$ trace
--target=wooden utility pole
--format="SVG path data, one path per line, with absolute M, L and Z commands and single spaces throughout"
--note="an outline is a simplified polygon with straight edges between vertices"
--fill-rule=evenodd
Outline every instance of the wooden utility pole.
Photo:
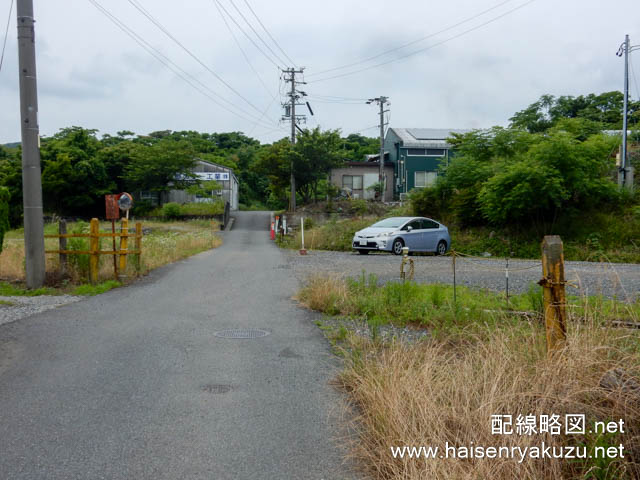
M 543 287 L 544 305 L 544 315 L 548 352 L 562 348 L 566 339 L 566 302 L 564 268 L 563 243 L 558 235 L 544 236 L 542 244 L 542 257 L 543 277 L 538 283 Z

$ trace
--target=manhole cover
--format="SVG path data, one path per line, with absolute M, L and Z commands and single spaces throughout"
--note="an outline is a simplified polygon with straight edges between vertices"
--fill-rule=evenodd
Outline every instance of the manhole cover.
M 265 330 L 257 329 L 230 329 L 216 332 L 215 335 L 222 338 L 239 339 L 251 339 L 256 338 L 263 337 L 269 334 L 269 332 Z
M 231 391 L 232 390 L 232 386 L 231 385 L 219 384 L 210 384 L 202 386 L 202 389 L 204 392 L 212 394 L 225 394 Z

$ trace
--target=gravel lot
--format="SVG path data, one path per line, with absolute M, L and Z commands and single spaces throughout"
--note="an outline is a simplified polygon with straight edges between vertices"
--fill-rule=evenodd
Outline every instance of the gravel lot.
M 304 282 L 310 275 L 329 273 L 354 277 L 361 276 L 363 271 L 377 275 L 380 283 L 399 279 L 401 258 L 388 254 L 372 254 L 365 256 L 349 252 L 311 251 L 305 256 L 299 255 L 297 251 L 288 251 L 288 264 L 282 267 L 292 270 L 297 279 Z M 565 277 L 573 286 L 568 286 L 568 293 L 576 295 L 603 295 L 631 301 L 640 299 L 640 264 L 611 264 L 587 262 L 565 262 Z M 483 288 L 503 292 L 505 288 L 505 259 L 491 258 L 470 258 L 458 257 L 456 261 L 456 284 Z M 420 256 L 411 256 L 415 263 L 415 281 L 422 283 L 453 283 L 452 266 L 452 257 Z M 537 282 L 543 274 L 540 261 L 511 259 L 509 263 L 509 291 L 518 293 L 526 291 L 531 282 Z
M 44 295 L 31 297 L 25 296 L 0 296 L 0 325 L 16 321 L 23 318 L 63 305 L 81 300 L 85 297 L 67 295 L 53 296 Z

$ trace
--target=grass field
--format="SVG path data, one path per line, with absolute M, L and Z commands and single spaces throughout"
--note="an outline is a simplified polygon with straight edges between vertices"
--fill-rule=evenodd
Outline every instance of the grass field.
M 216 221 L 197 220 L 182 222 L 143 222 L 143 229 L 148 232 L 142 238 L 141 271 L 136 271 L 134 257 L 130 256 L 125 273 L 128 279 L 144 274 L 155 268 L 190 256 L 208 249 L 215 248 L 221 244 L 221 239 L 215 234 L 219 229 L 219 225 Z M 6 282 L 0 288 L 0 292 L 14 290 L 20 292 L 25 291 L 19 286 L 24 280 L 24 256 L 23 229 L 8 231 L 4 241 L 3 251 L 0 255 L 0 280 Z M 65 291 L 74 291 L 76 287 L 88 281 L 89 262 L 88 255 L 69 255 L 69 269 L 67 278 L 60 278 L 58 271 L 58 254 L 46 254 L 47 285 L 51 287 L 61 288 Z M 112 256 L 100 255 L 99 278 L 104 290 L 108 284 L 112 289 L 115 285 Z M 69 238 L 67 247 L 72 250 L 88 250 L 89 239 L 81 238 Z M 66 230 L 70 233 L 89 233 L 89 226 L 87 222 L 69 223 Z M 58 249 L 58 239 L 45 239 L 45 249 Z M 112 249 L 111 238 L 101 238 L 101 249 L 108 250 Z M 46 224 L 45 234 L 57 234 L 57 224 Z M 101 293 L 99 288 L 86 286 L 84 294 Z M 111 232 L 111 223 L 102 222 L 100 226 L 100 231 Z M 52 288 L 42 290 L 39 294 L 52 294 Z
M 640 332 L 636 329 L 615 329 L 608 322 L 622 318 L 637 322 L 640 316 L 640 304 L 630 305 L 602 299 L 570 299 L 567 346 L 552 357 L 547 354 L 544 327 L 536 315 L 525 317 L 507 309 L 502 296 L 478 290 L 458 289 L 457 302 L 453 304 L 451 287 L 437 285 L 389 284 L 378 286 L 375 278 L 363 278 L 357 281 L 316 276 L 297 296 L 308 307 L 332 315 L 364 318 L 373 329 L 389 323 L 429 329 L 428 339 L 410 343 L 366 338 L 349 329 L 328 333 L 347 362 L 336 384 L 346 392 L 356 414 L 352 437 L 348 439 L 351 453 L 371 478 L 386 479 L 635 479 L 640 473 L 640 398 L 631 390 L 602 388 L 602 379 L 616 371 L 626 380 L 640 379 Z M 514 431 L 517 416 L 559 415 L 584 413 L 588 427 L 599 421 L 624 421 L 624 433 L 600 433 L 591 428 L 577 435 L 541 433 L 533 435 L 498 435 L 491 432 L 492 415 L 512 415 Z M 553 458 L 470 458 L 426 459 L 394 458 L 390 447 L 432 446 L 444 449 L 446 444 L 458 447 L 533 448 L 543 443 L 553 448 L 574 447 L 588 458 L 567 459 Z M 528 293 L 512 298 L 511 308 L 540 313 L 541 303 L 539 291 L 533 287 Z M 624 445 L 625 458 L 590 458 L 599 449 Z

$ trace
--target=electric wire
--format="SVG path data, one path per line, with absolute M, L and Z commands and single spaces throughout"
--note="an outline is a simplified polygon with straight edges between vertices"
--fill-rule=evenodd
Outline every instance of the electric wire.
M 277 69 L 282 70 L 278 63 L 272 59 L 269 55 L 267 55 L 264 51 L 246 31 L 240 25 L 235 18 L 226 8 L 219 0 L 211 0 L 217 3 L 243 34 L 267 60 L 273 64 Z
M 254 124 L 248 133 L 248 136 L 250 136 L 259 123 L 269 110 L 274 103 L 277 97 L 277 95 L 273 95 L 271 101 L 263 112 L 259 119 Z M 278 129 L 282 129 L 282 128 L 279 124 Z
M 522 4 L 482 23 L 436 43 L 395 58 L 366 67 L 354 71 L 309 81 L 308 83 L 315 83 L 352 75 L 383 66 L 396 62 L 426 51 L 463 36 L 494 22 L 532 3 L 537 0 L 529 0 Z
M 217 9 L 233 39 L 245 60 L 262 85 L 269 95 L 274 98 L 271 93 L 271 92 L 262 78 L 249 59 L 246 53 L 240 44 L 236 36 L 228 22 L 225 15 L 220 7 L 217 2 L 214 2 Z
M 264 40 L 262 36 L 258 33 L 251 23 L 248 20 L 239 8 L 238 8 L 233 0 L 228 0 L 244 21 L 250 28 L 256 36 L 265 46 L 271 53 L 281 64 L 285 65 L 286 63 Z
M 262 111 L 249 100 L 228 83 L 217 73 L 206 64 L 174 36 L 157 20 L 136 0 L 128 0 L 129 3 L 141 13 L 151 22 L 184 51 L 210 73 L 236 95 L 259 113 Z
M 291 66 L 298 65 L 287 54 L 265 26 L 253 9 L 249 3 L 248 0 L 244 0 L 244 2 L 247 6 L 262 28 L 273 42 L 279 50 L 280 50 L 287 60 L 289 60 Z
M 254 115 L 245 111 L 245 110 L 222 97 L 214 91 L 180 67 L 154 47 L 95 0 L 88 0 L 96 9 L 104 15 L 115 25 L 164 66 L 189 85 L 194 89 L 220 107 L 238 117 L 248 122 L 253 123 L 257 117 L 250 119 Z M 238 110 L 244 113 L 247 117 L 238 113 L 225 105 L 212 96 L 213 95 L 217 96 L 220 100 L 225 101 Z M 208 93 L 204 90 L 208 90 L 212 95 Z M 269 124 L 268 128 L 273 128 Z M 197 84 L 201 85 L 200 88 Z
M 504 0 L 498 4 L 463 20 L 455 24 L 449 26 L 441 30 L 412 41 L 370 57 L 368 57 L 362 60 L 348 64 L 308 74 L 310 77 L 319 75 L 330 72 L 355 66 L 365 63 L 375 59 L 405 48 L 446 32 L 471 21 L 487 13 L 513 1 L 514 0 Z
M 11 0 L 10 5 L 10 7 L 6 25 L 3 43 L 2 52 L 0 56 L 0 71 L 1 73 L 3 62 L 7 41 L 10 24 L 11 17 L 13 8 L 14 0 Z

